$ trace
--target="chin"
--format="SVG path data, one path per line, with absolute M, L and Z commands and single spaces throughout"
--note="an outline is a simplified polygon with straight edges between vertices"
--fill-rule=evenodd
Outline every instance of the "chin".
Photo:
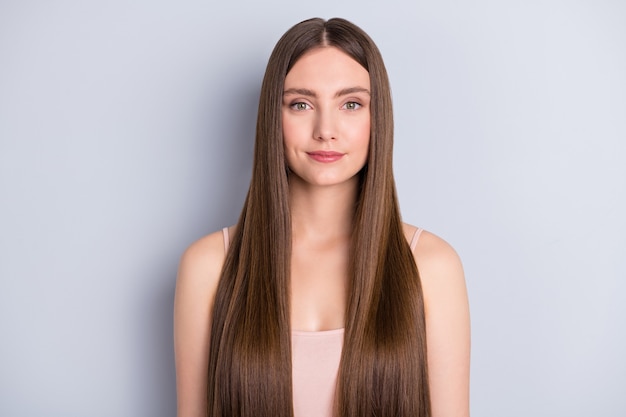
M 354 175 L 356 176 L 337 178 L 338 177 L 328 178 L 321 178 L 311 181 L 307 181 L 310 185 L 324 187 L 330 187 L 343 186 L 350 187 L 358 185 L 358 175 Z

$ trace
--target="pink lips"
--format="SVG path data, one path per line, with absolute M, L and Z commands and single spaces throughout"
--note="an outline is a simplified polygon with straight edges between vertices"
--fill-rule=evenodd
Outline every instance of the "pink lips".
M 330 151 L 312 151 L 307 153 L 310 157 L 316 161 L 324 163 L 329 163 L 334 162 L 342 158 L 345 155 L 342 153 Z

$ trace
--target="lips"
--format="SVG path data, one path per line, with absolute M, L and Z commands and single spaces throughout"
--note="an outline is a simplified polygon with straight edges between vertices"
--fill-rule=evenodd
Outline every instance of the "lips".
M 310 157 L 316 161 L 324 163 L 329 163 L 334 162 L 342 158 L 345 155 L 342 153 L 330 151 L 312 151 L 307 153 Z

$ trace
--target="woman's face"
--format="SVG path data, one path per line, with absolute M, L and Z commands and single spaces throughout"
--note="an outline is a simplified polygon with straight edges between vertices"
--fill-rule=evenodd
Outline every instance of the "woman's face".
M 292 175 L 308 184 L 318 186 L 327 186 L 345 183 L 355 179 L 357 174 L 365 165 L 368 154 L 370 131 L 370 83 L 369 72 L 348 55 L 335 47 L 320 47 L 305 53 L 295 64 L 286 76 L 283 96 L 282 113 L 282 124 L 286 159 Z

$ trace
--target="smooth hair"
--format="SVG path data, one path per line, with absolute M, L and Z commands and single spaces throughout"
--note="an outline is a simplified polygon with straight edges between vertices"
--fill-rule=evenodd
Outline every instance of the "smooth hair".
M 380 52 L 366 33 L 350 22 L 337 18 L 326 21 L 317 18 L 304 21 L 290 28 L 278 42 L 270 56 L 261 88 L 251 184 L 225 262 L 215 297 L 210 335 L 207 400 L 208 416 L 279 417 L 293 415 L 289 289 L 290 284 L 291 228 L 289 201 L 288 172 L 284 154 L 281 110 L 285 77 L 298 59 L 309 50 L 321 47 L 336 47 L 352 57 L 369 72 L 371 88 L 371 127 L 368 159 L 361 172 L 351 240 L 344 340 L 335 399 L 335 416 L 340 417 L 425 417 L 431 414 L 427 371 L 426 338 L 423 297 L 417 267 L 403 232 L 392 170 L 393 121 L 389 81 Z

